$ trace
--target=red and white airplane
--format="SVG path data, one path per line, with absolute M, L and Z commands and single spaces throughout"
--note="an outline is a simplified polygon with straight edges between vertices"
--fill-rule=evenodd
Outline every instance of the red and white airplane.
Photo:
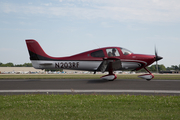
M 39 69 L 66 69 L 77 70 L 94 71 L 94 75 L 97 71 L 99 71 L 103 73 L 108 70 L 109 74 L 101 77 L 103 79 L 110 80 L 114 80 L 118 77 L 113 73 L 113 71 L 122 70 L 136 70 L 136 71 L 141 69 L 143 68 L 150 74 L 146 74 L 138 76 L 139 77 L 148 80 L 150 80 L 155 77 L 153 75 L 148 69 L 145 68 L 154 62 L 162 59 L 162 57 L 158 56 L 156 51 L 155 50 L 155 55 L 151 55 L 135 54 L 128 50 L 124 48 L 120 47 L 108 47 L 100 48 L 88 51 L 78 54 L 66 57 L 52 57 L 46 54 L 37 41 L 36 41 L 32 39 L 28 39 L 30 40 L 26 40 L 26 42 L 30 57 L 30 59 L 34 68 Z

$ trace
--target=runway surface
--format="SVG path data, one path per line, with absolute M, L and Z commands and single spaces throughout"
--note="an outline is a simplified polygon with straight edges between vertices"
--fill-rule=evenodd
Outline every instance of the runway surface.
M 24 80 L 18 79 L 1 79 L 0 82 L 0 95 L 25 94 L 55 94 L 121 94 L 142 95 L 180 95 L 180 80 L 152 80 L 150 81 L 142 80 L 136 79 L 138 80 L 133 80 L 127 79 L 129 80 L 124 80 L 118 79 L 113 81 L 109 81 L 98 79 L 99 80 L 78 79 L 22 79 Z

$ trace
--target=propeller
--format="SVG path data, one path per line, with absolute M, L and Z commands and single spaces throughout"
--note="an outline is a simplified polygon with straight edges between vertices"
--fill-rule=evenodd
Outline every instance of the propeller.
M 159 73 L 158 68 L 158 61 L 164 58 L 160 56 L 158 56 L 157 50 L 155 45 L 155 57 L 156 65 L 157 73 Z

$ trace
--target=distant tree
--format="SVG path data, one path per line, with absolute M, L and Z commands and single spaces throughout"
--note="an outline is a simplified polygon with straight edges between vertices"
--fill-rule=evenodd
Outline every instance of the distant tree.
M 156 72 L 157 70 L 156 65 L 153 65 L 149 67 L 149 70 L 152 72 Z M 165 71 L 166 69 L 166 67 L 162 64 L 160 65 L 158 65 L 158 70 L 161 71 Z
M 166 67 L 162 64 L 160 65 L 158 65 L 159 70 L 161 71 L 165 71 L 166 69 Z
M 15 65 L 12 63 L 11 62 L 4 64 L 0 62 L 0 67 L 32 67 L 32 63 L 31 63 L 17 64 Z
M 3 63 L 0 62 L 0 67 Z
M 175 65 L 171 65 L 171 67 L 167 67 L 167 70 L 177 70 L 175 71 L 180 70 L 180 64 L 179 66 Z
M 167 67 L 166 70 L 169 71 L 173 69 L 171 67 Z
M 6 62 L 5 67 L 14 67 L 14 64 L 10 62 L 8 63 L 7 64 Z
M 2 63 L 0 63 L 0 67 L 3 67 L 6 66 Z
M 151 65 L 150 67 L 145 67 L 151 72 L 156 72 L 156 65 Z M 160 65 L 158 65 L 158 70 L 161 71 L 165 71 L 166 69 L 166 67 L 162 64 Z M 146 69 L 145 71 L 142 67 L 142 69 L 137 72 L 146 72 Z
M 18 64 L 13 67 L 23 67 L 23 65 L 22 64 Z
M 174 67 L 174 70 L 179 70 L 179 68 L 176 64 Z
M 26 67 L 32 67 L 32 63 L 24 63 L 23 66 Z
M 32 67 L 32 63 L 26 63 L 22 64 L 18 64 L 14 66 L 16 67 Z
M 148 67 L 149 71 L 154 72 L 156 71 L 156 65 L 151 65 L 153 66 Z

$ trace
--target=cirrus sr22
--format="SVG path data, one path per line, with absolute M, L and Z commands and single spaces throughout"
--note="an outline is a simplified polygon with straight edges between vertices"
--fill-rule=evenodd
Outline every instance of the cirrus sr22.
M 109 80 L 111 81 L 116 79 L 117 77 L 114 73 L 114 71 L 123 70 L 133 70 L 137 71 L 144 68 L 148 73 L 148 74 L 139 75 L 138 77 L 148 80 L 150 80 L 154 78 L 153 74 L 149 71 L 146 67 L 150 65 L 156 61 L 156 62 L 162 59 L 162 57 L 158 56 L 156 50 L 154 55 L 135 54 L 128 50 L 124 48 L 120 47 L 108 47 L 100 48 L 92 50 L 66 57 L 54 57 L 47 55 L 36 40 L 31 39 L 27 40 L 26 41 L 26 42 L 30 57 L 30 59 L 34 68 L 39 69 L 65 69 L 78 70 L 93 71 L 95 75 L 97 71 L 103 72 L 101 73 L 107 72 L 110 74 L 100 77 L 103 79 Z

